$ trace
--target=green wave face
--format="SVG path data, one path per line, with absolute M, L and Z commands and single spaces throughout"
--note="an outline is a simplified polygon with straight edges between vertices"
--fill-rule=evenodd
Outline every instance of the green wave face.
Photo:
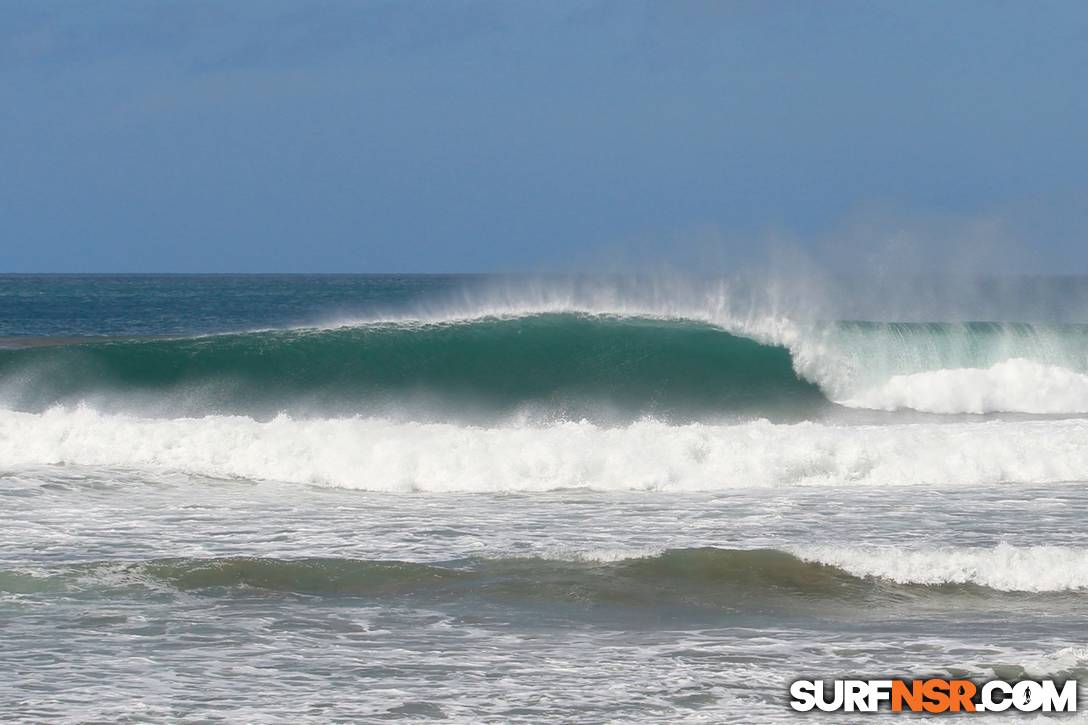
M 705 609 L 744 609 L 769 600 L 784 603 L 829 602 L 889 595 L 884 585 L 856 578 L 837 568 L 802 561 L 790 554 L 775 550 L 738 550 L 705 548 L 671 550 L 658 555 L 617 561 L 569 561 L 540 558 L 486 558 L 436 564 L 344 559 L 312 559 L 292 560 L 244 558 L 205 560 L 167 560 L 137 566 L 140 575 L 181 590 L 214 594 L 254 591 L 372 599 L 415 597 L 433 601 L 484 600 L 536 604 L 613 605 L 654 608 L 661 605 Z
M 47 575 L 29 576 L 0 571 L 0 592 L 23 594 L 59 592 L 94 599 L 139 596 L 152 592 L 187 592 L 211 597 L 287 595 L 424 603 L 469 602 L 537 605 L 612 606 L 653 609 L 662 606 L 714 610 L 744 610 L 769 606 L 796 606 L 838 604 L 859 599 L 898 597 L 893 587 L 855 577 L 834 567 L 804 562 L 787 553 L 774 550 L 736 550 L 707 548 L 674 550 L 645 558 L 607 562 L 558 560 L 543 558 L 483 558 L 431 564 L 357 559 L 289 559 L 242 557 L 203 559 L 165 559 L 139 563 L 91 563 L 64 567 Z
M 168 340 L 125 340 L 0 351 L 0 387 L 10 403 L 27 411 L 84 401 L 109 409 L 110 405 L 158 404 L 172 415 L 217 413 L 266 416 L 282 412 L 322 415 L 419 413 L 423 409 L 442 415 L 506 415 L 529 411 L 565 418 L 653 415 L 681 418 L 736 411 L 819 406 L 825 401 L 818 388 L 796 376 L 789 353 L 702 323 L 566 314 L 543 315 L 437 324 L 382 323 L 328 330 L 275 331 Z

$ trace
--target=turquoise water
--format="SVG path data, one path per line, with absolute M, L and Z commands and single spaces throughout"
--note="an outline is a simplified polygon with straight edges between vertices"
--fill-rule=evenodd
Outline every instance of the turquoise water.
M 279 330 L 178 338 L 121 337 L 81 344 L 46 344 L 0 351 L 0 377 L 25 376 L 19 390 L 11 393 L 12 404 L 34 411 L 95 397 L 103 403 L 170 398 L 188 412 L 268 416 L 283 411 L 323 416 L 381 412 L 387 415 L 456 418 L 473 412 L 478 417 L 509 415 L 527 407 L 554 417 L 577 418 L 622 414 L 628 419 L 650 414 L 673 418 L 714 415 L 744 410 L 760 412 L 787 409 L 803 413 L 826 402 L 815 385 L 796 376 L 787 350 L 734 335 L 704 323 L 639 318 L 552 313 L 505 319 L 497 318 L 441 323 L 371 323 L 331 329 Z
M 307 722 L 396 720 L 474 722 L 765 722 L 790 719 L 785 688 L 801 674 L 1088 677 L 1088 550 L 1086 334 L 1076 311 L 1029 319 L 1008 314 L 1009 300 L 999 296 L 991 306 L 924 320 L 828 314 L 826 305 L 776 309 L 747 282 L 402 276 L 256 277 L 0 277 L 0 661 L 3 716 L 19 722 Z M 1052 308 L 1032 297 L 1022 309 Z

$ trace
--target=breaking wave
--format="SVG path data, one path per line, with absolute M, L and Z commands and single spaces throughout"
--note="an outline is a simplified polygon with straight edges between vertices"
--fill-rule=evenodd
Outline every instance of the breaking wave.
M 645 414 L 678 416 L 774 407 L 810 407 L 824 401 L 816 386 L 797 377 L 787 350 L 730 334 L 705 323 L 566 314 L 484 319 L 452 323 L 379 323 L 333 329 L 287 330 L 166 340 L 119 340 L 77 345 L 44 346 L 0 352 L 0 380 L 7 381 L 7 396 L 17 408 L 40 410 L 58 403 L 93 401 L 100 409 L 117 399 L 169 402 L 170 412 L 270 415 L 285 410 L 328 416 L 428 410 L 507 415 L 529 408 L 558 417 L 577 419 L 607 410 L 630 417 Z
M 1004 591 L 1033 592 L 1052 592 L 1088 589 L 1088 549 L 1062 546 L 1042 546 L 1020 547 L 1002 544 L 992 548 L 949 547 L 917 550 L 880 547 L 811 546 L 795 549 L 794 553 L 804 560 L 840 568 L 856 576 L 875 578 L 896 583 L 925 585 L 968 584 Z
M 677 421 L 709 420 L 717 416 L 812 418 L 832 405 L 890 411 L 907 409 L 935 414 L 1008 412 L 1067 415 L 1088 413 L 1088 327 L 997 323 L 815 323 L 802 327 L 784 320 L 738 321 L 565 311 L 433 321 L 407 320 L 363 323 L 324 329 L 279 330 L 173 339 L 124 339 L 58 344 L 42 339 L 0 351 L 0 400 L 10 409 L 39 412 L 55 405 L 88 404 L 100 410 L 175 415 L 244 415 L 268 418 L 282 412 L 309 417 L 380 415 L 416 420 L 489 420 L 532 413 L 539 419 L 633 420 L 648 416 Z

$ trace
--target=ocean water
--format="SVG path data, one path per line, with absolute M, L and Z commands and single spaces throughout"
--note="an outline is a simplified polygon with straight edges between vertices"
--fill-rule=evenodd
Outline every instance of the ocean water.
M 788 683 L 804 676 L 1088 677 L 1088 281 L 1074 278 L 921 281 L 906 298 L 861 279 L 815 287 L 747 278 L 399 276 L 0 276 L 0 692 L 0 718 L 25 723 L 130 722 L 771 722 L 799 720 L 787 706 Z

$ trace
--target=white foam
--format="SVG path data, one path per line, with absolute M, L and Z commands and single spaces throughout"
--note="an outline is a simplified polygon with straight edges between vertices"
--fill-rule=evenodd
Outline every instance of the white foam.
M 1018 412 L 1046 414 L 1088 413 L 1088 376 L 1065 368 L 1015 357 L 984 369 L 971 368 L 938 370 L 893 376 L 884 383 L 840 402 L 847 406 L 885 410 L 909 409 L 934 413 L 963 413 Z
M 894 547 L 865 547 L 813 546 L 796 548 L 791 551 L 804 560 L 835 566 L 857 576 L 879 578 L 905 584 L 974 584 L 1002 591 L 1047 592 L 1074 590 L 1088 588 L 1088 548 L 1056 546 L 1040 546 L 1018 547 L 1002 544 L 992 548 L 969 548 L 951 547 L 911 550 Z
M 525 554 L 526 557 L 583 563 L 612 563 L 631 560 L 651 558 L 663 554 L 667 549 L 660 547 L 642 547 L 638 548 L 624 547 L 603 548 L 586 550 L 566 547 L 553 547 L 529 554 Z
M 811 423 L 776 425 L 763 421 L 731 425 L 690 424 L 677 427 L 650 420 L 612 428 L 581 422 L 482 428 L 449 424 L 399 423 L 375 418 L 294 420 L 284 415 L 265 423 L 242 417 L 155 419 L 100 414 L 90 409 L 55 409 L 39 414 L 0 410 L 0 467 L 67 464 L 176 471 L 215 477 L 233 477 L 389 491 L 533 491 L 583 487 L 605 490 L 695 491 L 741 487 L 848 484 L 897 486 L 1088 480 L 1088 420 L 845 426 Z

